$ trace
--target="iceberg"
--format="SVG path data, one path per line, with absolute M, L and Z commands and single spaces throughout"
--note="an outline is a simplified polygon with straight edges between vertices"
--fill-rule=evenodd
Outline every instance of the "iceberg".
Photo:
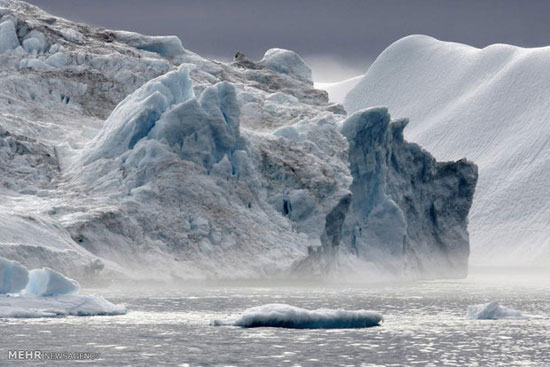
M 17 262 L 5 259 L 0 257 L 0 318 L 29 318 L 44 317 L 67 316 L 118 315 L 127 313 L 124 305 L 116 305 L 99 296 L 93 295 L 78 295 L 81 286 L 74 280 L 68 278 L 60 273 L 48 268 L 36 269 L 29 271 L 23 266 Z
M 497 301 L 493 301 L 488 303 L 468 306 L 467 311 L 466 317 L 469 319 L 486 320 L 507 319 L 511 318 L 516 319 L 528 318 L 528 316 L 517 310 L 500 305 Z
M 172 36 L 154 37 L 78 24 L 48 14 L 27 2 L 2 0 L 7 8 L 1 19 L 9 50 L 0 57 L 0 196 L 0 256 L 19 261 L 29 269 L 46 266 L 75 279 L 142 278 L 164 280 L 216 278 L 323 277 L 346 274 L 363 279 L 408 277 L 463 276 L 467 270 L 468 248 L 467 215 L 476 178 L 475 165 L 466 161 L 441 163 L 401 138 L 405 122 L 391 121 L 387 110 L 367 111 L 346 118 L 342 105 L 329 102 L 327 92 L 314 88 L 309 67 L 293 50 L 269 49 L 261 60 L 251 60 L 239 52 L 231 63 L 211 60 L 184 49 L 181 40 Z M 42 298 L 75 295 L 78 287 L 47 270 L 31 271 L 25 295 Z
M 333 329 L 356 328 L 363 328 L 379 326 L 383 319 L 382 315 L 378 312 L 362 310 L 324 309 L 309 310 L 285 304 L 268 304 L 247 309 L 239 316 L 234 318 L 229 318 L 211 321 L 213 326 L 236 326 L 248 328 L 257 327 L 273 327 L 299 329 Z
M 74 294 L 79 291 L 80 287 L 77 281 L 70 279 L 59 273 L 49 268 L 44 268 L 40 269 L 34 269 L 29 272 L 29 280 L 23 292 L 28 295 L 33 295 L 41 297 L 46 296 L 51 296 L 67 294 Z
M 124 306 L 111 303 L 103 297 L 95 295 L 65 295 L 49 297 L 35 297 L 22 295 L 7 297 L 0 294 L 0 318 L 28 318 L 51 317 L 74 316 L 110 316 L 127 314 Z
M 27 269 L 24 266 L 17 262 L 2 258 L 0 258 L 0 294 L 17 293 L 24 289 L 27 283 L 29 278 Z
M 386 106 L 396 118 L 409 118 L 410 122 L 405 132 L 406 139 L 419 144 L 429 151 L 439 160 L 455 160 L 465 156 L 479 166 L 480 178 L 470 214 L 471 258 L 475 264 L 507 266 L 530 265 L 546 267 L 550 256 L 550 199 L 547 189 L 550 185 L 550 123 L 550 110 L 544 98 L 550 87 L 550 47 L 525 48 L 502 44 L 494 44 L 481 49 L 458 43 L 441 41 L 425 35 L 413 35 L 398 40 L 380 54 L 363 78 L 347 94 L 344 101 L 345 110 L 350 113 L 369 107 Z

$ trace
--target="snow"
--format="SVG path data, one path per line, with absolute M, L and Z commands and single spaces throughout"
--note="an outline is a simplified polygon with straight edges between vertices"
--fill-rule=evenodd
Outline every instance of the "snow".
M 521 312 L 517 310 L 500 305 L 497 301 L 493 301 L 488 303 L 468 306 L 467 313 L 466 317 L 470 319 L 485 320 L 510 319 L 516 319 L 529 318 Z
M 411 119 L 404 136 L 409 140 L 418 143 L 440 160 L 454 160 L 466 157 L 479 165 L 480 176 L 470 216 L 471 260 L 474 264 L 497 265 L 533 265 L 546 266 L 550 253 L 550 200 L 547 189 L 550 185 L 550 123 L 550 107 L 546 97 L 550 84 L 550 47 L 536 48 L 522 48 L 509 45 L 498 44 L 479 49 L 465 45 L 437 40 L 427 36 L 415 35 L 401 39 L 390 46 L 380 55 L 364 77 L 346 96 L 345 109 L 351 113 L 362 108 L 384 105 L 398 118 L 405 117 Z
M 63 316 L 117 315 L 126 313 L 124 306 L 113 304 L 100 296 L 92 295 L 77 295 L 80 285 L 75 281 L 66 277 L 62 274 L 47 268 L 28 270 L 19 263 L 0 257 L 0 281 L 1 286 L 0 293 L 0 318 L 29 318 Z
M 24 289 L 28 281 L 28 272 L 26 268 L 19 263 L 15 261 L 7 260 L 9 259 L 0 258 L 0 294 L 15 293 L 19 292 Z
M 362 310 L 353 311 L 340 309 L 325 309 L 309 310 L 285 304 L 268 304 L 247 309 L 238 317 L 216 320 L 211 323 L 215 326 L 236 326 L 249 328 L 252 327 L 274 327 L 298 329 L 330 329 L 363 328 L 377 326 L 382 322 L 383 318 L 381 314 L 377 312 Z
M 363 77 L 363 75 L 359 75 L 342 81 L 330 83 L 318 82 L 314 84 L 315 88 L 326 90 L 328 93 L 330 101 L 338 103 L 344 103 L 345 97 L 349 91 L 355 87 Z

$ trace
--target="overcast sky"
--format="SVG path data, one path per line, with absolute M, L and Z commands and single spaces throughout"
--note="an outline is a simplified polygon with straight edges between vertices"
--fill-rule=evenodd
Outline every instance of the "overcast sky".
M 180 37 L 185 47 L 202 55 L 228 61 L 238 49 L 256 60 L 268 49 L 274 47 L 288 48 L 297 51 L 313 68 L 315 81 L 334 81 L 364 73 L 369 65 L 384 48 L 401 37 L 416 33 L 427 34 L 443 40 L 455 41 L 481 47 L 494 43 L 508 43 L 528 47 L 550 45 L 550 1 L 540 0 L 295 0 L 263 1 L 259 0 L 29 0 L 33 3 L 54 14 L 73 20 L 114 29 L 122 29 L 157 35 L 174 34 Z

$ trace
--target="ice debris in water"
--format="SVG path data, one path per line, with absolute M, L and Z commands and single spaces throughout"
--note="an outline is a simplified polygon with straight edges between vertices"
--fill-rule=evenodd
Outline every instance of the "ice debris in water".
M 488 320 L 492 320 L 508 318 L 526 318 L 528 317 L 521 312 L 507 307 L 501 306 L 497 301 L 493 301 L 488 303 L 468 306 L 467 311 L 467 319 Z
M 21 318 L 34 317 L 46 317 L 72 315 L 84 316 L 95 315 L 117 315 L 127 313 L 123 305 L 116 305 L 99 296 L 91 295 L 76 295 L 80 289 L 79 283 L 49 268 L 36 269 L 29 271 L 22 265 L 17 262 L 6 259 L 0 257 L 0 318 L 17 317 Z
M 247 309 L 238 317 L 211 321 L 213 326 L 237 326 L 249 328 L 252 327 L 275 327 L 301 329 L 332 329 L 355 328 L 363 328 L 377 326 L 382 322 L 383 318 L 381 314 L 376 312 L 363 310 L 323 309 L 309 310 L 285 304 L 268 304 Z

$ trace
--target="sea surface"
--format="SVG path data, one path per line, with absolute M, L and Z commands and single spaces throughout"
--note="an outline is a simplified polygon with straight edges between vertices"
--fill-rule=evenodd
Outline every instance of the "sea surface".
M 447 280 L 375 285 L 243 283 L 163 288 L 147 286 L 122 289 L 85 289 L 83 293 L 99 294 L 116 303 L 124 303 L 130 312 L 122 316 L 74 317 L 31 319 L 0 319 L 0 366 L 76 366 L 80 365 L 117 366 L 515 366 L 550 366 L 550 276 L 509 271 L 496 275 L 494 271 L 486 270 L 462 280 Z M 382 326 L 363 329 L 303 330 L 268 328 L 215 327 L 210 325 L 211 320 L 237 314 L 247 308 L 269 303 L 283 303 L 311 309 L 320 308 L 365 309 L 379 311 L 385 316 Z M 498 320 L 470 320 L 465 318 L 467 305 L 486 303 L 495 299 L 503 305 L 540 317 L 528 319 Z M 92 361 L 8 361 L 8 350 L 29 350 L 100 353 L 100 358 Z

